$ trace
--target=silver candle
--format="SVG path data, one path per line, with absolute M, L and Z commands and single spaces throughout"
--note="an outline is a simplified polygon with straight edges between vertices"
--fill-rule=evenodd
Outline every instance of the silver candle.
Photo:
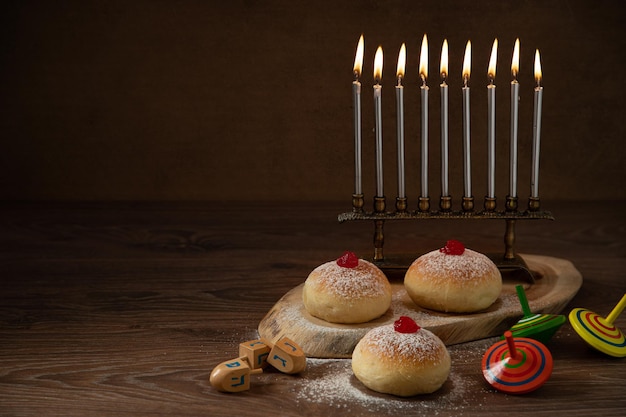
M 361 35 L 357 47 L 353 71 L 355 78 L 352 85 L 353 101 L 353 109 L 354 113 L 353 117 L 354 127 L 355 155 L 355 194 L 362 195 L 362 157 L 361 104 L 361 84 L 359 80 L 362 69 L 363 54 L 364 46 L 364 40 L 363 35 Z
M 379 46 L 375 55 L 374 70 L 374 79 L 376 83 L 373 88 L 374 92 L 375 127 L 376 171 L 376 197 L 384 197 L 383 182 L 383 153 L 382 130 L 382 105 L 381 101 L 382 87 L 380 84 L 382 78 L 383 56 L 382 46 Z
M 531 181 L 531 198 L 539 198 L 538 186 L 539 176 L 540 143 L 542 108 L 542 102 L 543 88 L 541 85 L 542 75 L 539 50 L 536 50 L 534 65 L 536 86 L 534 89 L 534 105 L 533 128 L 532 158 Z
M 489 85 L 487 86 L 488 96 L 488 139 L 487 143 L 488 149 L 488 190 L 487 195 L 490 199 L 495 197 L 495 164 L 496 162 L 495 155 L 496 120 L 496 87 L 494 83 L 496 72 L 496 66 L 498 41 L 496 38 L 493 44 L 488 71 Z
M 471 69 L 471 43 L 469 40 L 466 46 L 463 64 L 463 79 L 464 85 L 462 89 L 463 125 L 463 131 L 464 179 L 464 197 L 472 197 L 471 168 L 471 153 L 470 110 L 470 94 L 469 81 Z
M 509 187 L 509 196 L 515 198 L 517 197 L 517 159 L 518 137 L 518 125 L 519 103 L 519 82 L 517 81 L 517 77 L 519 70 L 519 50 L 520 46 L 519 39 L 516 39 L 513 55 L 511 69 L 513 79 L 511 82 L 511 107 L 510 134 L 510 164 Z
M 449 155 L 448 142 L 449 144 L 448 131 L 448 86 L 446 82 L 448 70 L 448 46 L 447 40 L 443 41 L 440 66 L 440 71 L 442 82 L 440 85 L 441 103 L 441 196 L 449 196 L 449 166 L 448 168 Z
M 429 197 L 428 182 L 428 95 L 429 89 L 426 83 L 428 68 L 428 49 L 427 36 L 424 35 L 421 48 L 420 61 L 420 66 L 419 70 L 422 83 L 420 88 L 421 94 L 421 197 Z
M 397 71 L 396 99 L 397 119 L 397 154 L 398 176 L 398 198 L 406 198 L 405 175 L 404 139 L 404 95 L 402 81 L 405 72 L 406 58 L 406 48 L 404 42 L 400 49 L 398 58 Z

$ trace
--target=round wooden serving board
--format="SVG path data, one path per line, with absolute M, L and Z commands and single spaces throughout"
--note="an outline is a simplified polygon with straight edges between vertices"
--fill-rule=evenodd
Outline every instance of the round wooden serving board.
M 515 285 L 520 284 L 524 285 L 530 308 L 533 313 L 550 314 L 559 314 L 578 291 L 582 284 L 582 276 L 569 260 L 537 255 L 521 255 L 531 271 L 535 272 L 539 277 L 534 283 L 520 282 L 504 277 L 502 294 L 491 307 L 478 313 L 464 314 L 443 313 L 420 308 L 408 296 L 402 282 L 391 282 L 393 293 L 391 307 L 381 318 L 362 324 L 337 324 L 318 319 L 308 314 L 302 302 L 302 284 L 292 289 L 281 298 L 259 323 L 258 331 L 260 336 L 274 343 L 285 335 L 300 345 L 308 357 L 323 358 L 349 358 L 358 341 L 372 328 L 393 323 L 400 315 L 407 315 L 413 318 L 420 326 L 433 332 L 447 345 L 471 341 L 502 334 L 520 319 L 523 315 L 515 290 Z

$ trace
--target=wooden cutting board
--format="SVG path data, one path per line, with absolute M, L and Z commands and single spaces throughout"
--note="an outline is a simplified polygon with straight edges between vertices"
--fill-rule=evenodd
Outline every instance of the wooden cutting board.
M 375 320 L 361 324 L 335 324 L 310 316 L 302 303 L 302 284 L 292 289 L 281 298 L 260 322 L 258 329 L 260 337 L 270 340 L 274 343 L 284 335 L 300 345 L 308 357 L 323 358 L 349 358 L 358 341 L 372 328 L 392 323 L 401 315 L 411 316 L 420 326 L 431 331 L 441 338 L 447 346 L 502 334 L 520 319 L 523 315 L 515 290 L 517 283 L 524 286 L 532 313 L 559 314 L 578 291 L 582 284 L 582 276 L 569 260 L 537 255 L 521 255 L 528 266 L 539 278 L 532 283 L 519 281 L 503 275 L 503 287 L 501 295 L 491 307 L 478 313 L 466 314 L 441 313 L 421 308 L 411 300 L 405 290 L 402 282 L 391 282 L 393 294 L 391 306 L 385 315 Z

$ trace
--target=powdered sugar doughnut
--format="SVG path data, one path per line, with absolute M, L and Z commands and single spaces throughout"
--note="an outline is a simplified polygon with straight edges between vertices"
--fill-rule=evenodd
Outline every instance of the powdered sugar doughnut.
M 431 393 L 439 389 L 446 381 L 450 372 L 451 362 L 449 353 L 443 342 L 431 332 L 418 326 L 415 332 L 403 333 L 395 330 L 396 323 L 371 329 L 357 344 L 352 354 L 352 368 L 357 379 L 370 389 L 378 392 L 391 394 L 403 397 Z M 400 320 L 413 320 L 403 316 Z
M 447 312 L 469 313 L 485 309 L 494 303 L 501 293 L 502 287 L 502 277 L 496 265 L 485 255 L 463 247 L 461 243 L 456 241 L 449 241 L 445 248 L 427 253 L 415 260 L 406 272 L 404 282 L 405 288 L 409 296 L 417 305 L 438 311 Z
M 332 323 L 364 323 L 379 317 L 390 308 L 392 295 L 391 287 L 387 278 L 377 266 L 365 260 L 357 258 L 353 253 L 349 252 L 337 260 L 320 265 L 311 272 L 305 282 L 302 293 L 304 306 L 309 314 Z

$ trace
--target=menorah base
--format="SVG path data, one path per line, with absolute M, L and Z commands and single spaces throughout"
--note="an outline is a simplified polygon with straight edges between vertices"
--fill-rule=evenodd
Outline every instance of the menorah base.
M 550 212 L 528 210 L 523 212 L 512 210 L 514 204 L 509 204 L 506 211 L 488 210 L 479 212 L 451 211 L 403 211 L 389 212 L 384 210 L 385 206 L 378 204 L 373 212 L 348 212 L 338 215 L 338 222 L 353 221 L 374 221 L 375 226 L 374 241 L 374 254 L 373 261 L 390 274 L 404 273 L 416 256 L 411 257 L 385 256 L 383 250 L 384 240 L 384 225 L 386 221 L 402 221 L 443 219 L 450 220 L 454 219 L 463 220 L 504 220 L 506 225 L 504 237 L 504 253 L 490 256 L 501 271 L 520 273 L 526 276 L 528 281 L 533 282 L 535 278 L 524 262 L 515 252 L 515 225 L 518 220 L 536 220 L 540 219 L 555 220 Z M 376 203 L 384 203 L 384 198 L 376 197 Z

